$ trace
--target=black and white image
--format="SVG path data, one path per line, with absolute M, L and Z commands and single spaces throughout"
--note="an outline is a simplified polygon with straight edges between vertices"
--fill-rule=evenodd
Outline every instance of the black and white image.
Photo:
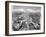
M 6 26 L 7 28 L 6 30 L 9 30 L 6 33 L 8 33 L 9 35 L 12 35 L 13 34 L 13 35 L 16 34 L 16 35 L 19 35 L 19 34 L 37 34 L 37 33 L 39 34 L 39 33 L 46 33 L 44 32 L 45 29 L 44 28 L 45 27 L 45 23 L 44 22 L 46 21 L 44 19 L 45 18 L 44 15 L 45 15 L 45 12 L 44 12 L 44 3 L 31 3 L 31 2 L 9 2 L 7 3 L 7 6 L 8 7 L 7 10 L 6 10 L 7 14 L 6 15 L 7 15 L 7 18 L 6 19 L 8 20 L 6 22 L 7 25 Z M 8 9 L 10 9 L 8 10 Z M 9 6 L 9 7 L 8 6 Z M 8 18 L 9 17 L 9 18 Z M 9 21 L 8 21 L 9 20 Z M 9 31 L 9 32 L 8 32 Z
M 40 24 L 41 12 L 41 7 L 28 6 L 17 6 L 13 5 L 12 8 L 13 8 L 12 13 L 12 28 L 14 31 L 27 30 L 39 30 L 40 28 Z

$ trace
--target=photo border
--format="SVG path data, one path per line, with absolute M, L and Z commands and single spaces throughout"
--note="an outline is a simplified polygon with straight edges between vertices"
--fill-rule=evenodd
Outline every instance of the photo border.
M 22 2 L 18 1 L 5 1 L 5 34 L 6 36 L 14 36 L 23 35 L 27 35 L 38 34 L 45 34 L 45 3 L 41 3 L 33 2 L 24 2 L 20 1 Z M 9 3 L 21 3 L 32 4 L 40 4 L 44 6 L 44 32 L 40 33 L 32 33 L 20 34 L 12 34 L 10 35 L 9 32 Z

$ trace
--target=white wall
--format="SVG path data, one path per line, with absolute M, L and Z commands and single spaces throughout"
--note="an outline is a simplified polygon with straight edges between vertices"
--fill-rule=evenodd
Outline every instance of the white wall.
M 7 37 L 7 36 L 5 36 L 5 0 L 0 0 L 0 37 Z M 37 34 L 37 35 L 24 35 L 24 36 L 16 36 L 16 37 L 46 37 L 46 34 L 39 34 L 39 35 Z M 27 1 L 27 2 L 43 2 L 46 3 L 46 0 L 16 0 L 16 1 Z M 9 36 L 9 37 L 13 37 L 13 36 Z M 46 25 L 45 26 L 46 27 Z M 13 1 L 13 0 L 12 0 Z M 15 0 L 14 0 L 15 1 Z M 46 8 L 46 7 L 45 7 Z M 45 14 L 46 14 L 46 13 Z M 45 15 L 46 16 L 46 15 Z M 45 30 L 46 31 L 46 30 Z M 46 33 L 46 32 L 45 33 Z M 15 36 L 14 37 L 15 37 Z

